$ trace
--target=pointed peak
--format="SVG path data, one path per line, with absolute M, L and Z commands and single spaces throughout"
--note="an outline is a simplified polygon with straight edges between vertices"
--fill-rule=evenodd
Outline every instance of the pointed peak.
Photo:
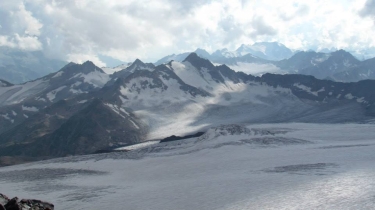
M 200 68 L 206 68 L 210 69 L 214 67 L 214 66 L 209 60 L 199 57 L 196 53 L 192 52 L 194 53 L 189 54 L 183 62 L 188 62 L 192 64 L 194 66 L 199 69 Z
M 355 58 L 351 53 L 346 51 L 342 49 L 341 49 L 339 50 L 338 50 L 334 52 L 331 53 L 331 56 L 337 56 L 346 57 Z
M 331 54 L 350 54 L 350 53 L 342 49 L 340 49 L 335 51 Z
M 100 68 L 95 65 L 92 61 L 87 61 L 81 64 L 78 64 L 71 62 L 61 69 L 60 71 L 68 72 L 81 73 L 87 74 L 91 72 L 98 71 L 99 71 L 102 73 L 104 73 L 104 71 Z
M 95 64 L 91 61 L 89 60 L 85 62 L 81 65 L 86 66 L 95 66 Z
M 141 60 L 137 58 L 132 64 L 133 65 L 145 65 Z
M 209 54 L 206 50 L 199 48 L 198 47 L 195 51 L 196 54 L 197 52 L 197 55 L 203 58 L 209 58 L 210 56 L 210 52 Z
M 93 62 L 89 60 L 88 60 L 83 63 L 84 64 L 93 64 Z
M 209 53 L 204 49 L 200 48 L 198 48 L 193 52 L 197 53 L 201 53 L 201 52 L 205 53 Z
M 73 62 L 69 62 L 69 63 L 65 65 L 62 69 L 68 68 L 75 65 L 79 65 L 78 64 Z
M 187 62 L 192 61 L 199 59 L 202 59 L 197 55 L 198 54 L 194 52 L 192 53 L 191 53 L 185 58 L 183 62 L 189 61 Z
M 146 64 L 141 61 L 141 60 L 137 58 L 132 64 L 131 62 L 131 65 L 124 70 L 128 71 L 130 68 L 130 71 L 134 71 L 134 70 L 139 68 L 142 67 L 146 66 Z

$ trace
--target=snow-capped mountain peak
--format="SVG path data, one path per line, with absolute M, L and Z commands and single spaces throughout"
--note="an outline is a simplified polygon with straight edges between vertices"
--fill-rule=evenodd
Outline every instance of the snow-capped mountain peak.
M 151 72 L 155 70 L 155 65 L 151 63 L 145 63 L 138 59 L 137 59 L 133 62 L 127 67 L 121 70 L 116 72 L 111 75 L 111 80 L 109 81 L 107 85 L 111 85 L 114 84 L 117 79 L 121 78 L 125 78 L 134 73 L 137 71 L 142 71 L 146 70 L 147 71 L 151 71 Z
M 196 53 L 192 53 L 182 62 L 188 62 L 194 66 L 199 69 L 201 68 L 205 68 L 210 69 L 214 67 L 214 66 L 209 60 L 199 57 Z
M 108 74 L 112 74 L 114 73 L 122 70 L 125 69 L 131 65 L 133 63 L 124 63 L 126 64 L 122 64 L 118 66 L 112 68 L 108 67 L 103 67 L 101 68 L 104 72 Z
M 194 51 L 198 56 L 199 56 L 203 58 L 207 58 L 206 59 L 210 58 L 210 55 L 206 50 L 199 48 Z
M 137 70 L 146 70 L 153 71 L 155 67 L 154 64 L 150 63 L 145 63 L 138 59 L 137 59 L 127 68 L 123 70 L 126 71 L 127 71 L 132 73 L 136 71 Z
M 257 42 L 252 45 L 248 45 L 242 44 L 235 52 L 242 56 L 250 53 L 251 54 L 257 56 L 257 57 L 269 60 L 280 60 L 288 58 L 292 56 L 293 52 L 284 45 L 280 43 L 276 42 Z

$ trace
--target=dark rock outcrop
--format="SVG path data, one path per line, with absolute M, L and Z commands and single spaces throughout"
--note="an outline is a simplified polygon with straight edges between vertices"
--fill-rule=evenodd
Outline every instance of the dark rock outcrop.
M 17 197 L 10 199 L 6 196 L 0 193 L 0 210 L 22 210 L 26 209 L 39 210 L 54 210 L 54 205 L 51 203 L 39 200 L 31 199 L 23 199 L 19 201 L 18 197 Z

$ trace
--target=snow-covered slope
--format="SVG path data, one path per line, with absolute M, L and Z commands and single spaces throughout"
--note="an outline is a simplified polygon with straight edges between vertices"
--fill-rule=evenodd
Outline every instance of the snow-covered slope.
M 91 62 L 89 61 L 81 65 L 72 63 L 67 65 L 59 71 L 39 79 L 22 84 L 5 87 L 0 87 L 0 106 L 16 104 L 27 99 L 33 98 L 36 100 L 43 101 L 47 100 L 52 102 L 61 98 L 56 98 L 56 94 L 64 90 L 73 94 L 77 93 L 86 92 L 92 89 L 104 87 L 104 84 L 108 82 L 109 76 Z
M 108 209 L 108 205 L 114 209 L 216 209 L 228 210 L 257 209 L 370 209 L 374 208 L 375 184 L 374 143 L 375 125 L 359 124 L 332 125 L 300 124 L 267 124 L 265 125 L 253 125 L 240 129 L 250 130 L 251 136 L 244 133 L 230 133 L 228 128 L 214 128 L 208 133 L 220 136 L 205 140 L 191 139 L 148 146 L 135 151 L 95 155 L 71 157 L 9 167 L 0 168 L 0 183 L 2 192 L 8 195 L 47 200 L 55 204 L 55 209 Z M 256 136 L 255 131 L 260 131 Z
M 149 126 L 149 139 L 163 138 L 173 134 L 184 135 L 215 125 L 224 123 L 253 122 L 306 121 L 327 121 L 332 122 L 359 121 L 367 116 L 364 106 L 372 105 L 375 98 L 360 91 L 366 86 L 371 84 L 360 84 L 353 86 L 318 80 L 312 77 L 288 75 L 278 77 L 267 74 L 261 77 L 255 77 L 234 71 L 224 65 L 216 66 L 209 61 L 201 58 L 192 52 L 183 62 L 174 61 L 156 67 L 154 71 L 144 70 L 139 70 L 116 82 L 113 87 L 108 89 L 104 95 L 116 95 L 117 99 L 110 102 L 117 106 L 130 109 Z M 328 116 L 338 115 L 344 108 L 352 110 L 339 117 L 325 118 L 317 114 L 323 112 Z M 372 113 L 372 109 L 368 109 L 368 113 Z
M 112 68 L 108 67 L 103 67 L 101 68 L 104 72 L 108 74 L 112 74 L 114 73 L 122 70 L 125 69 L 131 65 L 133 63 L 126 63 L 128 64 L 123 64 Z
M 3 87 L 0 87 L 0 132 L 26 119 L 38 111 L 58 101 L 100 89 L 109 81 L 109 76 L 91 62 L 88 61 L 83 64 L 77 64 L 71 63 L 67 65 L 59 71 L 36 80 L 22 84 Z
M 154 71 L 155 67 L 155 65 L 151 63 L 145 63 L 138 59 L 137 58 L 134 62 L 130 63 L 127 67 L 122 69 L 122 70 L 115 72 L 111 75 L 111 79 L 108 83 L 107 85 L 111 85 L 114 84 L 117 79 L 121 78 L 125 78 L 132 74 L 133 73 L 140 70 Z
M 270 87 L 257 82 L 249 82 L 247 76 L 237 73 L 225 66 L 215 66 L 207 60 L 200 58 L 195 54 L 191 54 L 186 58 L 184 62 L 177 62 L 173 61 L 165 65 L 161 65 L 155 68 L 152 72 L 145 70 L 135 72 L 117 83 L 120 100 L 116 102 L 122 107 L 126 107 L 132 109 L 137 116 L 144 120 L 146 124 L 150 126 L 150 131 L 149 138 L 160 138 L 168 136 L 171 130 L 177 130 L 177 134 L 184 134 L 196 131 L 213 123 L 215 124 L 219 123 L 223 120 L 245 120 L 248 116 L 238 116 L 238 113 L 228 118 L 216 112 L 225 113 L 237 109 L 239 105 L 244 107 L 272 105 L 261 99 L 264 98 L 279 98 L 276 96 L 289 95 L 292 99 L 293 96 L 288 89 Z M 203 115 L 207 117 L 204 119 L 200 119 Z M 297 101 L 297 97 L 291 100 Z M 217 108 L 221 107 L 221 111 Z M 205 122 L 197 122 L 202 120 Z
M 109 76 L 89 62 L 82 65 L 71 64 L 59 72 L 44 79 L 34 81 L 45 85 L 54 84 L 18 104 L 3 106 L 0 115 L 0 153 L 10 152 L 14 155 L 27 154 L 38 156 L 45 154 L 68 155 L 88 153 L 103 149 L 115 144 L 127 144 L 147 140 L 159 139 L 174 135 L 182 136 L 198 132 L 220 124 L 237 123 L 302 122 L 340 123 L 345 122 L 367 122 L 375 117 L 375 97 L 369 89 L 375 88 L 375 81 L 366 81 L 354 83 L 342 83 L 325 80 L 319 80 L 311 76 L 299 75 L 279 75 L 267 74 L 257 77 L 234 71 L 225 65 L 214 65 L 208 60 L 199 57 L 196 53 L 192 53 L 182 62 L 173 61 L 162 65 L 156 66 L 137 60 L 129 67 L 112 75 L 111 80 L 104 85 Z M 91 148 L 86 147 L 88 138 L 97 143 Z M 43 148 L 43 152 L 36 152 L 35 148 Z M 92 136 L 96 129 L 101 135 Z M 40 147 L 41 143 L 50 146 Z M 53 147 L 51 142 L 58 142 Z M 90 120 L 86 122 L 82 116 Z M 72 132 L 72 136 L 65 135 Z M 72 149 L 76 144 L 78 148 Z

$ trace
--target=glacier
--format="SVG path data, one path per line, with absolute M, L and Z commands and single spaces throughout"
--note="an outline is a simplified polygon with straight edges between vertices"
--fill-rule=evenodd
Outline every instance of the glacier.
M 0 168 L 0 184 L 2 192 L 12 196 L 40 198 L 54 203 L 56 209 L 106 209 L 110 207 L 116 209 L 265 209 L 372 209 L 375 205 L 375 178 L 375 152 L 375 124 L 327 124 L 284 123 L 272 124 L 223 125 L 209 129 L 202 137 L 162 143 L 144 144 L 129 152 L 125 152 L 69 157 Z

